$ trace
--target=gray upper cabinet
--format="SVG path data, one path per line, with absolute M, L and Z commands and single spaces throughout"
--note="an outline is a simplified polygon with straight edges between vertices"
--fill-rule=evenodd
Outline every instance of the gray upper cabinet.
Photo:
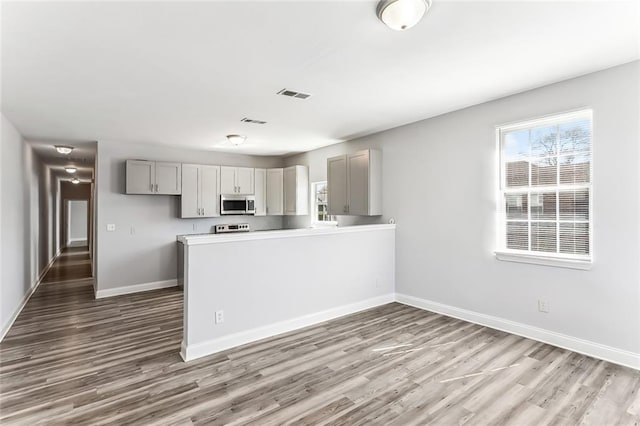
M 251 195 L 255 193 L 255 173 L 253 168 L 220 166 L 220 172 L 221 186 L 220 188 L 221 194 L 226 195 L 230 194 L 245 195 Z
M 328 211 L 330 215 L 347 215 L 347 156 L 345 155 L 341 155 L 327 159 Z
M 350 215 L 373 216 L 382 214 L 382 158 L 380 150 L 368 149 L 345 155 L 329 158 L 327 164 L 328 192 L 329 196 L 328 205 L 329 213 L 333 215 Z
M 126 165 L 126 194 L 181 195 L 181 163 L 149 161 L 143 160 L 127 160 Z
M 193 218 L 214 217 L 219 216 L 219 183 L 220 167 L 216 166 L 187 164 L 182 164 L 181 218 Z
M 265 216 L 266 214 L 267 181 L 267 169 L 257 168 L 255 170 L 255 211 L 254 216 Z
M 284 215 L 284 210 L 283 198 L 284 192 L 283 183 L 284 169 L 282 168 L 273 168 L 267 169 L 266 176 L 266 215 Z
M 284 168 L 284 215 L 309 215 L 309 187 L 308 170 L 307 166 L 298 165 Z

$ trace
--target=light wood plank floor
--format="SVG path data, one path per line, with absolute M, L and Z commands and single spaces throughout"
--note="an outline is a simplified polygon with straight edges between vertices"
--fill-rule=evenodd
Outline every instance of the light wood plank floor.
M 541 425 L 545 424 L 640 425 L 640 372 L 522 338 L 394 303 L 184 364 L 178 355 L 182 329 L 182 293 L 174 288 L 94 301 L 91 279 L 78 278 L 78 264 L 86 253 L 70 252 L 55 267 L 60 269 L 38 289 L 0 346 L 0 423 L 5 424 L 285 424 L 406 425 L 419 424 L 485 424 Z

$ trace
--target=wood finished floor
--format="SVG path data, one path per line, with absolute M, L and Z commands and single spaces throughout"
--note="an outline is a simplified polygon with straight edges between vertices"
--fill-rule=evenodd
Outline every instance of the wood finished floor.
M 485 424 L 541 425 L 545 424 L 640 425 L 640 372 L 635 371 L 523 338 L 394 303 L 184 364 L 178 355 L 182 330 L 182 293 L 173 288 L 94 301 L 91 279 L 79 278 L 79 264 L 88 259 L 86 252 L 71 250 L 54 265 L 57 270 L 40 286 L 0 346 L 0 423 L 5 424 L 282 424 L 401 425 L 424 424 Z

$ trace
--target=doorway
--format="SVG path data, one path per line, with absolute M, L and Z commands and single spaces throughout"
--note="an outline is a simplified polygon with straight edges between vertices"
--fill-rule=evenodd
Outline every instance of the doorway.
M 88 246 L 89 224 L 89 215 L 88 200 L 66 200 L 65 206 L 67 222 L 66 223 L 66 240 L 65 245 L 68 247 L 81 247 Z

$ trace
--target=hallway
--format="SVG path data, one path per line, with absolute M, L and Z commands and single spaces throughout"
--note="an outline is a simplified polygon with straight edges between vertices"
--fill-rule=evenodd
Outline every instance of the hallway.
M 92 277 L 91 262 L 87 245 L 79 247 L 69 247 L 65 248 L 44 277 L 42 284 L 48 283 L 52 283 L 69 280 L 89 279 Z
M 73 419 L 80 424 L 97 423 L 99 413 L 108 413 L 103 404 L 117 400 L 122 404 L 127 404 L 113 394 L 113 388 L 125 389 L 132 377 L 143 379 L 147 370 L 160 360 L 174 364 L 183 364 L 178 352 L 182 335 L 182 292 L 174 288 L 105 299 L 95 300 L 88 247 L 69 247 L 58 257 L 0 345 L 0 424 L 15 424 L 60 423 Z

